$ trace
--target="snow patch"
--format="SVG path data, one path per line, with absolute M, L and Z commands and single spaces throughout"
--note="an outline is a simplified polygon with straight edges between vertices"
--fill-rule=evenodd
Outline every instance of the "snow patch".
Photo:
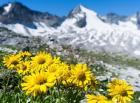
M 129 67 L 126 69 L 121 69 L 120 72 L 120 76 L 118 76 L 122 79 L 124 79 L 134 86 L 134 90 L 136 91 L 140 91 L 140 70 L 134 69 L 136 68 Z
M 140 55 L 140 51 L 139 50 L 135 50 L 134 53 L 136 55 Z
M 5 13 L 9 13 L 10 9 L 11 9 L 12 5 L 10 2 L 8 5 L 4 7 Z
M 4 47 L 0 47 L 0 51 L 11 53 L 16 53 L 17 51 L 18 50 L 14 50 Z

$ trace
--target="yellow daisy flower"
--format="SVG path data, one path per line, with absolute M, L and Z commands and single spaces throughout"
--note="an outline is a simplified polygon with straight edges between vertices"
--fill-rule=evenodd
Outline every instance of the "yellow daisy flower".
M 51 54 L 44 52 L 38 52 L 36 56 L 32 58 L 32 63 L 31 61 L 32 65 L 32 69 L 33 67 L 35 71 L 45 70 L 47 67 L 49 65 L 53 63 L 53 59 L 51 55 Z
M 18 65 L 17 70 L 19 74 L 24 74 L 22 75 L 29 73 L 30 72 L 30 68 L 31 68 L 30 62 L 26 61 L 24 62 L 22 62 Z
M 18 54 L 19 56 L 24 58 L 25 57 L 30 57 L 32 54 L 31 53 L 27 51 L 22 51 L 24 52 L 19 52 Z
M 112 82 L 108 84 L 108 89 L 109 95 L 113 97 L 112 100 L 116 103 L 116 102 L 119 103 L 127 103 L 129 100 L 129 102 L 134 98 L 132 96 L 134 93 L 132 86 L 128 84 L 125 80 L 112 80 L 114 81 L 110 81 Z
M 46 93 L 48 90 L 48 88 L 54 86 L 55 82 L 54 83 L 55 78 L 53 76 L 49 75 L 48 76 L 46 72 L 42 72 L 38 73 L 34 74 L 34 73 L 28 76 L 25 76 L 23 79 L 23 83 L 21 84 L 22 88 L 22 90 L 26 91 L 27 96 L 28 95 L 30 94 L 34 96 L 35 96 L 39 94 Z
M 90 82 L 91 80 L 92 74 L 90 70 L 89 69 L 86 64 L 78 64 L 74 67 L 75 68 L 71 70 L 71 76 L 72 74 L 71 78 L 72 82 L 78 86 L 83 87 L 87 86 Z
M 94 96 L 96 95 L 88 95 L 90 94 L 86 95 L 87 101 L 89 103 L 113 103 L 113 102 L 108 100 L 107 97 L 103 96 L 104 95 L 100 95 Z
M 18 55 L 14 54 L 10 54 L 12 55 L 9 55 L 3 58 L 3 62 L 5 66 L 9 69 L 16 69 L 18 64 L 19 64 L 21 59 Z
M 57 76 L 59 81 L 63 81 L 66 80 L 69 75 L 69 66 L 66 64 L 64 63 L 62 63 L 59 65 L 60 67 L 58 71 L 58 74 L 61 76 Z
M 108 88 L 113 88 L 117 85 L 127 84 L 128 83 L 124 80 L 115 79 L 110 82 L 112 83 L 108 83 Z
M 53 64 L 47 67 L 49 68 L 47 70 L 48 74 L 53 75 L 56 79 L 58 83 L 59 81 L 59 83 L 65 80 L 66 80 L 67 76 L 69 72 L 68 66 L 69 67 L 68 65 L 64 63 L 60 63 L 56 64 L 55 63 Z

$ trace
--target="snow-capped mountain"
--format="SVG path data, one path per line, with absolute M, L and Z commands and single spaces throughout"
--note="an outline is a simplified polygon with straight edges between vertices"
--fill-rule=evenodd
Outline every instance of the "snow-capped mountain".
M 140 56 L 140 46 L 139 48 L 140 42 L 140 14 L 139 12 L 133 15 L 128 17 L 126 16 L 121 16 L 114 13 L 111 13 L 105 16 L 100 15 L 94 11 L 87 8 L 81 5 L 78 6 L 71 11 L 66 18 L 62 17 L 55 16 L 51 14 L 34 11 L 28 8 L 20 3 L 14 2 L 16 3 L 10 3 L 0 7 L 0 25 L 1 27 L 5 27 L 17 33 L 19 33 L 28 36 L 43 36 L 46 40 L 46 42 L 49 42 L 48 39 L 52 38 L 56 40 L 60 43 L 70 44 L 77 47 L 85 48 L 89 50 L 93 50 L 117 53 L 119 52 L 129 54 L 135 56 Z
M 119 18 L 117 19 L 118 23 L 113 23 L 115 22 L 109 23 L 111 22 L 106 22 L 95 12 L 84 7 L 80 5 L 81 6 L 76 7 L 73 11 L 72 10 L 68 17 L 62 24 L 59 28 L 62 33 L 58 36 L 58 41 L 60 38 L 60 42 L 63 41 L 63 42 L 78 46 L 82 47 L 83 48 L 87 48 L 88 50 L 92 50 L 118 52 L 124 52 L 128 54 L 135 55 L 140 55 L 140 46 L 139 48 L 140 40 L 140 31 L 137 24 L 138 17 L 136 16 L 127 17 L 127 19 L 123 20 L 119 20 Z M 79 24 L 79 20 L 81 24 L 82 23 L 81 20 L 85 22 L 82 25 L 82 27 L 76 26 Z M 107 16 L 106 16 L 106 20 L 111 18 L 107 18 Z

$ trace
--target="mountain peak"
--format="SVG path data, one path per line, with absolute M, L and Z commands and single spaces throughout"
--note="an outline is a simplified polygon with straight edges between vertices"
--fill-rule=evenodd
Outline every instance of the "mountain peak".
M 74 9 L 76 9 L 83 10 L 87 8 L 83 5 L 81 4 L 80 4 Z
M 80 4 L 81 5 L 76 6 L 72 11 L 71 13 L 75 13 L 73 14 L 85 11 L 87 8 L 84 6 Z
M 12 11 L 20 11 L 22 9 L 27 10 L 31 10 L 22 4 L 23 3 L 17 2 L 10 2 L 2 6 L 3 10 L 4 10 L 4 14 L 6 14 Z
M 91 10 L 84 6 L 80 4 L 77 6 L 70 12 L 69 17 L 70 17 L 76 14 L 83 13 L 91 13 L 92 11 L 92 14 L 96 15 L 97 13 L 92 10 Z
M 23 4 L 19 2 L 10 2 L 0 7 L 0 23 L 7 24 L 5 25 L 10 24 L 21 24 L 25 26 L 29 27 L 33 29 L 36 29 L 36 27 L 34 23 L 37 22 L 43 22 L 47 24 L 47 26 L 51 26 L 55 27 L 59 25 L 61 22 L 62 21 L 60 17 L 59 19 L 59 17 L 46 12 L 46 13 L 41 12 L 37 11 L 35 11 L 29 8 Z
M 12 5 L 13 4 L 9 3 L 3 6 L 4 13 L 5 12 L 6 13 L 10 12 Z

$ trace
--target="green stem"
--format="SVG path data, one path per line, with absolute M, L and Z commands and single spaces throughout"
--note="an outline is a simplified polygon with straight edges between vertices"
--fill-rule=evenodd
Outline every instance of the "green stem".
M 56 80 L 57 84 L 56 82 L 57 85 L 58 95 L 60 98 L 60 103 L 62 103 L 61 98 L 60 87 L 58 81 L 59 80 Z
M 10 78 L 8 78 L 8 79 L 5 86 L 4 91 L 6 94 L 6 89 L 7 89 Z

